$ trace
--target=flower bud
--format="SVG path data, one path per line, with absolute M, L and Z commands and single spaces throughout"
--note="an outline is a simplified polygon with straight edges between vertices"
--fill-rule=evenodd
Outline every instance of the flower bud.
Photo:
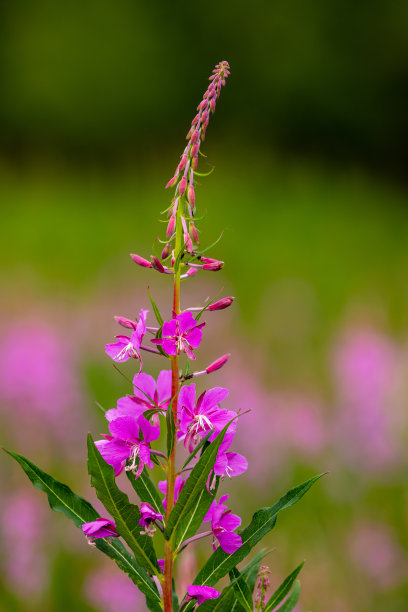
M 223 267 L 224 263 L 223 261 L 216 261 L 209 263 L 205 263 L 202 267 L 203 270 L 212 271 L 218 271 Z
M 230 356 L 230 353 L 222 356 L 215 361 L 206 368 L 206 370 L 207 374 L 208 374 L 217 370 L 223 367 L 228 360 Z
M 195 206 L 195 193 L 193 183 L 189 183 L 187 194 L 187 197 L 189 202 L 194 209 Z
M 171 187 L 175 185 L 177 181 L 179 172 L 177 168 L 176 174 L 170 179 L 170 180 L 166 185 L 165 187 L 166 189 Z
M 188 253 L 192 253 L 193 251 L 193 244 L 189 234 L 187 232 L 185 233 L 184 234 L 184 241 L 186 249 Z
M 178 166 L 178 170 L 179 172 L 183 171 L 186 165 L 188 160 L 188 156 L 185 154 L 183 154 L 183 155 L 180 162 Z
M 220 261 L 212 258 L 206 257 L 201 257 L 200 259 L 203 263 L 207 264 L 216 263 L 224 263 Z
M 199 239 L 197 230 L 195 226 L 194 222 L 190 222 L 189 225 L 189 232 L 191 237 L 195 244 L 199 245 Z
M 191 126 L 191 127 L 189 131 L 186 136 L 186 139 L 189 140 L 194 131 L 194 126 Z
M 186 274 L 187 276 L 191 277 L 195 275 L 197 273 L 198 269 L 196 268 L 189 268 L 189 269 Z
M 193 126 L 196 125 L 196 124 L 200 118 L 200 111 L 194 118 L 191 125 Z
M 194 158 L 198 153 L 200 145 L 200 140 L 197 141 L 197 142 L 193 144 L 190 150 L 190 154 L 191 158 Z
M 209 311 L 222 310 L 229 307 L 232 303 L 234 301 L 234 297 L 230 296 L 220 299 L 220 300 L 209 305 L 208 309 Z
M 157 271 L 161 273 L 165 273 L 165 269 L 161 263 L 158 258 L 153 255 L 151 257 L 151 266 Z
M 180 182 L 179 186 L 179 190 L 180 196 L 183 196 L 185 194 L 187 186 L 187 179 L 184 175 Z
M 135 330 L 137 326 L 137 323 L 131 320 L 121 316 L 114 316 L 114 318 L 117 322 L 120 325 L 126 328 L 132 329 Z
M 168 244 L 166 244 L 162 251 L 161 255 L 161 259 L 164 260 L 169 256 L 170 252 L 170 245 Z
M 210 103 L 210 107 L 212 112 L 214 113 L 215 112 L 216 104 L 214 96 L 212 99 L 211 97 Z
M 200 134 L 200 130 L 196 128 L 192 134 L 191 139 L 191 144 L 194 144 L 198 139 Z
M 150 268 L 152 267 L 152 263 L 147 260 L 136 254 L 130 254 L 130 255 L 134 262 L 143 267 Z
M 167 238 L 169 238 L 173 235 L 175 228 L 176 223 L 176 219 L 174 215 L 171 217 L 167 226 L 166 234 Z
M 195 170 L 197 169 L 198 161 L 198 157 L 197 155 L 193 157 L 191 161 L 191 165 L 194 171 Z

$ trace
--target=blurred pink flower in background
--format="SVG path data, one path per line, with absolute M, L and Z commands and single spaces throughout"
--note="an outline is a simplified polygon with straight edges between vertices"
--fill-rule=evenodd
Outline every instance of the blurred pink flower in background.
M 2 555 L 2 570 L 7 578 L 9 584 L 21 598 L 29 598 L 40 596 L 48 586 L 49 576 L 49 565 L 43 540 L 46 536 L 45 521 L 48 511 L 42 499 L 37 499 L 36 493 L 24 488 L 24 490 L 15 492 L 8 492 L 6 498 L 3 494 L 1 513 L 0 536 L 4 550 L 8 553 Z
M 123 610 L 138 610 L 142 611 L 147 609 L 144 602 L 144 597 L 129 578 L 111 565 L 97 570 L 89 574 L 84 585 L 84 589 L 85 595 L 91 605 L 100 612 L 123 612 Z
M 77 370 L 72 335 L 68 331 L 62 335 L 44 321 L 37 320 L 15 322 L 0 336 L 0 394 L 2 418 L 24 455 L 35 449 L 48 448 L 53 439 L 57 445 L 59 454 L 64 453 L 75 459 L 73 445 L 81 443 L 84 424 L 84 415 L 81 409 L 85 401 L 79 389 L 79 367 Z
M 335 388 L 338 397 L 336 409 L 337 413 L 333 430 L 333 436 L 344 461 L 372 473 L 393 468 L 403 456 L 401 433 L 403 415 L 395 395 L 398 388 L 399 362 L 402 353 L 392 339 L 373 329 L 363 327 L 347 330 L 334 348 L 333 363 Z
M 373 580 L 376 586 L 382 589 L 387 589 L 396 585 L 401 581 L 405 579 L 407 571 L 407 563 L 402 550 L 396 540 L 389 527 L 384 524 L 367 521 L 356 525 L 350 534 L 348 542 L 348 548 L 350 556 L 355 566 L 364 574 Z

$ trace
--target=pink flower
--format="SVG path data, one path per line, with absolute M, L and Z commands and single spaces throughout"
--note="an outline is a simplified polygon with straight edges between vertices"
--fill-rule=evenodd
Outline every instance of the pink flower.
M 98 518 L 94 521 L 89 522 L 82 525 L 82 530 L 87 537 L 91 540 L 99 538 L 110 537 L 118 537 L 118 532 L 117 534 L 115 523 L 108 519 Z
M 141 309 L 139 320 L 134 331 L 133 332 L 130 337 L 121 335 L 116 336 L 117 342 L 106 345 L 105 351 L 115 362 L 123 362 L 132 357 L 141 361 L 140 352 L 140 346 L 144 335 L 146 331 L 146 321 L 148 310 Z
M 220 503 L 214 500 L 203 522 L 211 521 L 211 528 L 213 532 L 213 549 L 216 550 L 215 540 L 217 540 L 221 548 L 228 554 L 232 554 L 242 546 L 242 538 L 237 534 L 232 532 L 241 525 L 241 518 L 237 515 L 232 514 L 231 511 L 223 502 L 227 501 L 229 495 L 225 495 L 220 498 Z
M 195 585 L 189 585 L 187 590 L 188 594 L 187 601 L 194 599 L 196 599 L 198 605 L 209 599 L 214 599 L 220 596 L 221 593 L 212 587 Z
M 136 478 L 139 477 L 145 465 L 151 468 L 154 468 L 150 455 L 150 450 L 149 443 L 157 439 L 160 434 L 160 429 L 151 425 L 143 416 L 119 416 L 111 420 L 109 426 L 109 430 L 112 435 L 104 436 L 105 440 L 100 440 L 95 443 L 105 461 L 113 467 L 115 471 L 115 475 L 119 475 L 123 470 L 131 471 L 135 474 Z M 127 459 L 132 458 L 131 464 L 126 466 Z M 139 464 L 137 468 L 137 461 Z
M 221 409 L 218 404 L 229 395 L 228 389 L 216 387 L 202 393 L 196 403 L 196 388 L 195 383 L 182 387 L 179 394 L 178 401 L 178 411 L 180 422 L 178 437 L 179 441 L 184 440 L 184 446 L 190 453 L 203 436 L 204 437 L 211 431 L 215 432 L 210 438 L 212 441 L 228 422 L 236 416 L 235 412 Z M 230 427 L 234 430 L 234 423 Z
M 152 343 L 161 345 L 164 351 L 169 355 L 178 355 L 184 351 L 191 360 L 195 359 L 193 349 L 198 347 L 202 339 L 202 334 L 201 329 L 204 327 L 205 323 L 198 325 L 191 312 L 184 312 L 163 324 L 162 333 L 162 338 L 150 340 Z
M 145 531 L 140 532 L 144 535 L 148 535 L 152 538 L 155 531 L 154 522 L 157 520 L 163 520 L 163 514 L 157 513 L 154 509 L 149 503 L 143 502 L 140 506 L 140 511 L 141 517 L 139 520 L 139 525 L 146 527 Z
M 222 443 L 221 442 L 214 467 L 214 474 L 217 476 L 228 476 L 229 478 L 240 475 L 246 471 L 248 467 L 248 462 L 244 456 L 233 452 L 226 452 L 231 445 L 234 437 L 234 432 L 227 432 Z

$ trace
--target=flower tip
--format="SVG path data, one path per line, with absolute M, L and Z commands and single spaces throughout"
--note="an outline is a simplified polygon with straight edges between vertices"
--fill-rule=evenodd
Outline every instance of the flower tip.
M 208 310 L 210 311 L 221 310 L 227 308 L 231 305 L 235 298 L 233 296 L 230 296 L 223 298 L 218 301 L 213 303 L 209 305 Z
M 206 369 L 207 374 L 209 374 L 223 367 L 227 362 L 231 354 L 229 353 L 222 356 L 208 366 Z
M 156 256 L 152 255 L 151 258 L 151 267 L 152 267 L 157 271 L 161 273 L 165 273 L 165 269 L 164 267 Z
M 130 256 L 134 262 L 143 267 L 151 268 L 152 266 L 151 262 L 150 262 L 144 258 L 136 254 L 132 254 L 131 252 Z

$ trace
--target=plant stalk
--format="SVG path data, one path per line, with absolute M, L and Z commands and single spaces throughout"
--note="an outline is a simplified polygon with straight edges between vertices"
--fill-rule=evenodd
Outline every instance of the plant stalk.
M 173 578 L 174 551 L 172 541 L 165 540 L 164 551 L 164 567 L 163 596 L 164 612 L 173 612 L 172 582 Z M 168 460 L 167 473 L 167 486 L 166 523 L 174 506 L 175 464 L 176 444 L 174 439 L 173 450 Z M 177 424 L 177 402 L 180 383 L 179 377 L 178 354 L 170 358 L 171 364 L 172 380 L 171 397 L 173 397 L 172 408 L 174 422 Z M 173 316 L 180 314 L 180 263 L 174 275 L 173 300 Z M 178 260 L 178 255 L 183 247 L 182 229 L 181 220 L 181 202 L 179 202 L 176 218 L 175 258 Z

